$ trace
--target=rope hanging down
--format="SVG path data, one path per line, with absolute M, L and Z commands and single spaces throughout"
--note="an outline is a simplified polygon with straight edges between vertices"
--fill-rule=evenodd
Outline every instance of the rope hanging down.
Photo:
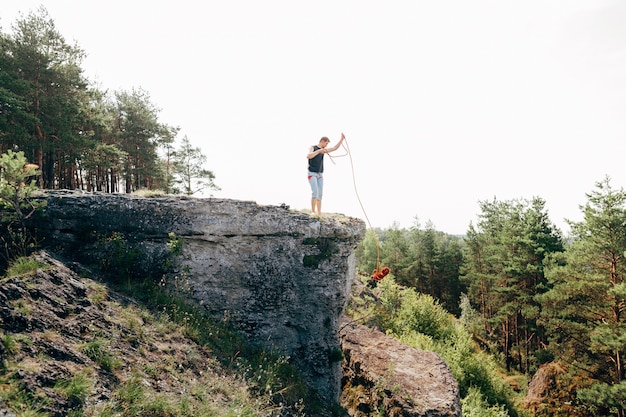
M 346 154 L 333 156 L 329 154 L 330 160 L 335 164 L 333 158 L 338 157 L 349 156 L 351 168 L 354 190 L 358 201 L 375 241 L 377 250 L 377 258 L 376 267 L 372 274 L 371 278 L 376 281 L 382 280 L 385 276 L 389 274 L 390 270 L 388 267 L 380 267 L 380 245 L 376 234 L 371 224 L 361 200 L 357 189 L 355 177 L 354 166 L 352 158 L 347 139 L 345 139 L 341 146 L 346 150 Z

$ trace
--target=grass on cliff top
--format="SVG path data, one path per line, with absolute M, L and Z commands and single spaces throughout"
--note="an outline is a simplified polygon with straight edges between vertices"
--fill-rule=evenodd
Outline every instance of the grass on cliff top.
M 195 416 L 317 416 L 346 415 L 338 406 L 331 410 L 312 395 L 300 376 L 284 357 L 249 346 L 242 337 L 228 327 L 228 323 L 215 323 L 200 314 L 182 300 L 170 295 L 149 281 L 116 286 L 114 293 L 108 285 L 84 278 L 89 301 L 102 313 L 102 320 L 111 326 L 95 329 L 89 340 L 67 341 L 62 328 L 10 333 L 0 329 L 0 398 L 18 417 L 44 417 L 53 415 L 54 401 L 65 403 L 67 416 Z M 36 347 L 51 343 L 69 343 L 67 349 L 79 351 L 91 360 L 82 364 L 65 362 L 61 365 L 70 373 L 47 385 L 35 386 L 26 384 L 29 375 L 37 375 L 53 360 Z M 15 304 L 26 317 L 36 301 L 32 299 L 20 299 Z M 29 272 L 27 267 L 8 272 L 19 279 Z M 127 300 L 116 292 L 132 296 L 134 300 Z M 32 272 L 43 266 L 30 263 Z

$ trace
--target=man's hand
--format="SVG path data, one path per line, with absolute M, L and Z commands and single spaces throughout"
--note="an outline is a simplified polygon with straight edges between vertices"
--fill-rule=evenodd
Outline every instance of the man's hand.
M 345 136 L 343 132 L 341 134 L 341 140 L 344 140 L 345 138 Z

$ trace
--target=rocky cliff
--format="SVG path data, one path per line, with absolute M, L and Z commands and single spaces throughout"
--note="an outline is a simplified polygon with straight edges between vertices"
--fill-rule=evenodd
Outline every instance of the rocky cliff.
M 166 289 L 181 295 L 209 316 L 228 323 L 245 335 L 253 344 L 285 354 L 298 367 L 311 387 L 330 404 L 339 402 L 354 417 L 380 413 L 391 416 L 457 416 L 461 415 L 458 386 L 448 368 L 438 355 L 409 348 L 377 331 L 346 322 L 343 313 L 351 293 L 356 287 L 354 250 L 364 236 L 365 226 L 363 221 L 339 215 L 312 216 L 307 213 L 294 212 L 283 206 L 261 206 L 253 202 L 164 196 L 150 198 L 122 195 L 51 192 L 40 198 L 46 206 L 31 224 L 44 239 L 42 245 L 79 262 L 107 267 L 126 280 L 140 275 L 158 279 Z M 172 245 L 175 241 L 182 250 L 172 257 Z
M 114 235 L 122 239 L 125 248 L 137 254 L 146 273 L 164 272 L 163 283 L 173 291 L 178 291 L 213 317 L 228 321 L 259 345 L 276 350 L 290 357 L 321 396 L 331 401 L 338 401 L 340 396 L 341 366 L 340 344 L 338 335 L 340 319 L 346 304 L 355 270 L 354 250 L 364 236 L 365 226 L 361 220 L 338 215 L 315 217 L 305 213 L 289 211 L 287 207 L 261 206 L 253 202 L 218 199 L 203 199 L 167 196 L 146 198 L 122 195 L 52 192 L 45 196 L 46 207 L 33 224 L 46 237 L 44 245 L 82 260 L 104 240 Z M 162 261 L 167 253 L 172 236 L 182 240 L 182 253 L 165 269 Z

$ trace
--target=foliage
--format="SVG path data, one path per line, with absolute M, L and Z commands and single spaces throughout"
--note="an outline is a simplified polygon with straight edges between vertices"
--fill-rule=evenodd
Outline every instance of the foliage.
M 371 274 L 376 268 L 384 266 L 389 267 L 399 283 L 412 287 L 423 293 L 428 294 L 436 299 L 449 311 L 455 314 L 459 313 L 458 305 L 460 296 L 464 289 L 459 279 L 460 269 L 463 260 L 462 251 L 463 244 L 460 238 L 435 231 L 429 223 L 425 229 L 421 229 L 417 223 L 411 230 L 401 229 L 394 224 L 393 228 L 381 231 L 368 230 L 363 241 L 356 250 L 358 270 L 365 274 Z
M 170 193 L 172 180 L 170 153 L 165 164 L 159 157 L 159 149 L 171 149 L 180 129 L 167 126 L 159 121 L 160 110 L 153 104 L 148 93 L 139 87 L 127 91 L 101 91 L 93 87 L 84 75 L 82 65 L 86 52 L 77 45 L 68 43 L 60 32 L 45 8 L 41 6 L 38 10 L 18 19 L 12 27 L 11 33 L 0 32 L 0 136 L 0 151 L 20 151 L 39 167 L 38 186 L 45 189 L 80 189 L 90 191 L 118 192 L 123 191 L 128 193 L 142 189 L 163 189 Z M 201 176 L 212 187 L 214 178 L 211 172 L 203 168 L 199 171 L 187 171 L 196 177 Z M 201 154 L 197 154 L 189 161 L 200 161 Z
M 449 332 L 453 329 L 453 317 L 439 305 L 431 296 L 419 293 L 411 288 L 403 288 L 392 279 L 386 279 L 379 283 L 381 308 L 378 315 L 378 321 L 383 328 L 399 336 L 411 331 L 424 334 L 436 340 L 442 340 L 450 336 Z
M 626 412 L 623 386 L 626 349 L 626 294 L 624 290 L 626 283 L 626 193 L 621 189 L 612 189 L 609 178 L 601 182 L 597 182 L 595 191 L 587 195 L 588 201 L 583 209 L 584 221 L 570 223 L 574 238 L 563 255 L 551 257 L 547 272 L 550 290 L 538 298 L 543 307 L 542 318 L 551 336 L 549 347 L 556 357 L 568 364 L 575 377 L 587 381 L 579 392 L 578 399 L 599 410 L 585 415 L 611 415 L 624 416 Z
M 37 13 L 31 13 L 25 18 L 18 20 L 13 27 L 14 32 L 12 37 L 4 35 L 7 47 L 8 69 L 14 82 L 7 86 L 9 90 L 20 97 L 33 119 L 27 130 L 28 134 L 16 138 L 9 136 L 4 138 L 4 149 L 18 149 L 24 151 L 25 155 L 40 167 L 42 185 L 50 189 L 55 182 L 62 188 L 74 188 L 76 178 L 72 173 L 73 161 L 86 146 L 87 139 L 81 132 L 87 125 L 85 118 L 88 100 L 87 85 L 80 65 L 86 53 L 76 46 L 69 45 L 57 30 L 55 24 L 42 6 Z M 61 137 L 63 146 L 56 145 Z
M 467 394 L 461 401 L 462 408 L 464 417 L 506 417 L 509 415 L 504 406 L 491 406 L 486 400 L 480 391 L 472 386 Z
M 598 383 L 595 384 L 589 388 L 581 389 L 577 393 L 578 398 L 583 401 L 591 404 L 601 410 L 608 409 L 609 414 L 619 415 L 621 409 L 622 411 L 626 403 L 626 381 L 622 381 L 616 384 Z
M 13 354 L 17 352 L 17 344 L 15 340 L 15 338 L 8 334 L 0 333 L 0 343 L 2 343 L 5 351 L 10 354 Z
M 183 240 L 171 231 L 168 235 L 169 241 L 168 240 L 167 245 L 169 252 L 170 256 L 173 257 L 179 256 L 182 254 L 183 246 Z
M 187 195 L 193 195 L 205 190 L 217 190 L 221 189 L 214 183 L 215 176 L 213 172 L 204 168 L 207 157 L 202 153 L 200 148 L 192 146 L 187 136 L 184 136 L 180 146 L 173 156 L 173 173 L 176 179 L 175 184 L 182 186 L 182 189 L 174 188 L 174 192 L 181 193 Z
M 37 189 L 34 180 L 28 181 L 28 178 L 37 174 L 37 167 L 33 165 L 27 165 L 27 160 L 22 152 L 15 152 L 9 150 L 0 156 L 0 168 L 1 172 L 0 181 L 0 202 L 4 205 L 14 210 L 17 216 L 18 220 L 22 221 L 31 216 L 35 209 L 28 200 Z
M 19 416 L 38 417 L 49 417 L 49 413 L 43 412 L 42 409 L 49 401 L 44 395 L 23 389 L 20 385 L 19 378 L 16 373 L 8 373 L 4 375 L 0 375 L 0 396 L 6 405 Z
M 459 385 L 462 398 L 467 397 L 472 390 L 477 390 L 489 408 L 506 410 L 507 415 L 514 416 L 518 413 L 513 401 L 514 395 L 497 372 L 498 364 L 495 360 L 477 348 L 469 332 L 449 313 L 430 296 L 418 293 L 415 289 L 402 286 L 396 283 L 392 276 L 387 276 L 377 287 L 374 296 L 351 301 L 349 312 L 354 319 L 365 318 L 370 322 L 380 327 L 390 335 L 410 346 L 439 353 L 450 368 Z M 476 407 L 477 402 L 471 399 L 471 406 Z
M 380 230 L 367 229 L 364 239 L 358 246 L 355 251 L 357 262 L 357 267 L 358 271 L 364 274 L 370 274 L 376 269 L 380 254 L 379 251 L 379 244 L 376 234 L 381 235 L 382 234 Z
M 482 341 L 484 347 L 494 349 L 493 353 L 502 352 L 507 371 L 514 366 L 520 371 L 530 373 L 539 365 L 535 357 L 547 343 L 545 331 L 537 322 L 541 307 L 535 296 L 546 291 L 546 280 L 544 270 L 544 261 L 550 254 L 564 251 L 560 233 L 549 220 L 545 208 L 545 201 L 535 197 L 532 201 L 524 200 L 481 202 L 481 213 L 476 228 L 471 224 L 467 234 L 462 279 L 467 286 L 467 295 L 472 306 L 479 312 L 483 327 L 474 335 Z
M 33 126 L 36 122 L 36 118 L 29 112 L 27 97 L 23 94 L 28 87 L 28 83 L 21 79 L 15 67 L 15 58 L 11 52 L 15 46 L 13 40 L 6 36 L 0 35 L 0 68 L 3 68 L 0 72 L 0 143 L 6 143 L 9 139 L 18 143 L 22 143 L 26 141 L 29 136 L 29 127 Z
M 3 247 L 3 256 L 5 264 L 15 257 L 28 255 L 36 245 L 36 240 L 26 225 L 26 220 L 31 217 L 38 207 L 30 198 L 37 189 L 34 180 L 28 179 L 37 174 L 36 166 L 28 164 L 23 152 L 15 152 L 9 150 L 0 156 L 0 205 L 6 210 L 2 211 L 3 217 L 1 223 L 2 233 L 0 237 Z
M 166 128 L 158 123 L 158 109 L 151 103 L 149 94 L 143 89 L 134 89 L 129 92 L 123 91 L 115 93 L 116 103 L 114 108 L 115 126 L 113 136 L 116 144 L 125 154 L 125 159 L 123 165 L 123 171 L 126 194 L 142 188 L 152 188 L 154 181 L 160 181 L 163 174 L 160 168 L 157 150 L 159 134 Z
M 97 143 L 93 149 L 85 150 L 84 157 L 80 162 L 80 166 L 84 172 L 84 179 L 87 189 L 91 191 L 101 191 L 112 192 L 117 189 L 117 175 L 123 171 L 124 161 L 128 159 L 128 154 L 122 150 L 115 144 Z
M 163 172 L 163 181 L 160 185 L 160 188 L 164 190 L 166 194 L 172 194 L 176 192 L 174 185 L 176 179 L 175 176 L 174 157 L 176 153 L 175 148 L 175 140 L 180 128 L 166 126 L 164 130 L 162 131 L 158 142 L 163 154 L 161 158 L 161 169 Z
M 98 266 L 101 272 L 107 275 L 116 282 L 119 282 L 136 278 L 140 275 L 138 271 L 138 262 L 141 255 L 140 251 L 136 248 L 119 232 L 114 232 L 109 235 L 102 237 L 98 242 L 97 252 L 98 258 Z

